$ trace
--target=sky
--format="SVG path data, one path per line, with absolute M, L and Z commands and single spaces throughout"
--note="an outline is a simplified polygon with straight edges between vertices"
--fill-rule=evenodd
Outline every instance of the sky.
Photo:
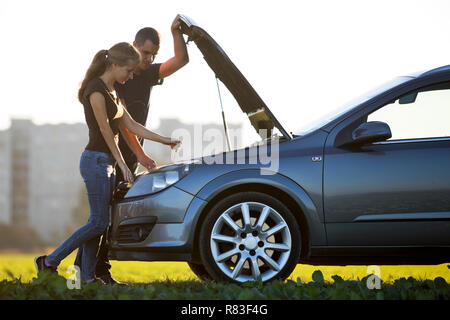
M 8 128 L 10 117 L 30 117 L 36 124 L 85 122 L 81 104 L 77 100 L 77 91 L 87 68 L 96 52 L 123 41 L 132 42 L 136 31 L 149 25 L 160 31 L 162 38 L 161 46 L 156 62 L 164 62 L 173 56 L 173 41 L 170 31 L 171 24 L 177 13 L 185 14 L 194 20 L 217 41 L 265 102 L 287 131 L 292 131 L 369 90 L 397 76 L 450 64 L 450 18 L 450 1 L 395 1 L 391 0 L 363 1 L 288 1 L 242 0 L 140 1 L 134 0 L 52 1 L 1 0 L 0 5 L 0 32 L 2 41 L 0 89 L 1 97 L 0 130 Z M 176 117 L 185 122 L 222 122 L 221 111 L 214 74 L 206 64 L 194 43 L 189 43 L 188 48 L 190 63 L 165 80 L 163 86 L 153 88 L 147 127 L 156 128 L 163 117 Z M 247 121 L 235 102 L 222 85 L 222 95 L 227 121 L 231 123 Z M 244 123 L 246 130 L 250 130 L 248 123 Z

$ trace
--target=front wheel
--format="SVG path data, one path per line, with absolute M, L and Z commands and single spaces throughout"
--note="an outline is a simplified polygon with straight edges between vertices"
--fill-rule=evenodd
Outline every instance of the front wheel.
M 294 269 L 300 257 L 301 243 L 301 233 L 295 218 L 288 208 L 277 199 L 269 195 L 257 192 L 245 192 L 228 196 L 217 203 L 207 214 L 200 233 L 200 254 L 205 268 L 214 280 L 241 283 L 248 281 L 259 281 L 265 282 L 275 279 L 286 279 Z

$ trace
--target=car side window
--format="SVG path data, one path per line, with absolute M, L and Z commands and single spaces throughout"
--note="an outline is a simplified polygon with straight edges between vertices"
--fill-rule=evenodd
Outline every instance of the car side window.
M 394 102 L 386 105 L 370 114 L 367 121 L 383 121 L 389 125 L 393 136 L 388 140 L 396 140 L 425 138 L 450 137 L 450 83 L 445 83 L 419 89 L 397 98 Z

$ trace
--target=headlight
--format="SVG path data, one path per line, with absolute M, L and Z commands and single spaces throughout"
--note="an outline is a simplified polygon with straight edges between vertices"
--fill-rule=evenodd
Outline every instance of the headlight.
M 197 163 L 192 163 L 171 165 L 152 170 L 150 173 L 145 174 L 138 176 L 133 185 L 124 197 L 127 198 L 142 196 L 152 194 L 161 191 L 174 184 L 191 172 L 194 168 Z

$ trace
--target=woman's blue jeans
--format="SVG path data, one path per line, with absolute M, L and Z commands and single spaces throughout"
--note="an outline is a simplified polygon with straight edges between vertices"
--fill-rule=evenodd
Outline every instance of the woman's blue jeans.
M 90 209 L 90 216 L 87 224 L 78 229 L 53 252 L 47 256 L 47 262 L 54 266 L 58 266 L 62 260 L 75 250 L 80 247 L 82 248 L 82 253 L 81 280 L 87 280 L 94 278 L 94 272 L 96 261 L 96 257 L 99 246 L 101 236 L 108 227 L 110 219 L 110 203 L 112 191 L 114 186 L 115 172 L 114 168 L 115 164 L 115 160 L 110 154 L 88 150 L 83 151 L 80 161 L 80 172 L 86 186 Z

